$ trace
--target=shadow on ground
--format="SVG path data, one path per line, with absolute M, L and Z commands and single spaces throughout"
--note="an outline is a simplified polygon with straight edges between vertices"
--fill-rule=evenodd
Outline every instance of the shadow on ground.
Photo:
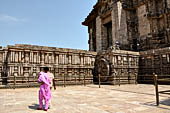
M 37 110 L 37 109 L 39 106 L 39 104 L 33 104 L 29 106 L 27 106 L 31 109 Z
M 148 106 L 153 106 L 163 109 L 170 110 L 170 98 L 164 100 L 160 100 L 159 105 L 159 106 L 156 105 L 156 101 L 149 102 L 142 104 Z M 164 106 L 161 106 L 162 105 Z
M 169 98 L 165 100 L 160 100 L 160 104 L 161 104 L 165 105 L 170 106 L 170 98 Z

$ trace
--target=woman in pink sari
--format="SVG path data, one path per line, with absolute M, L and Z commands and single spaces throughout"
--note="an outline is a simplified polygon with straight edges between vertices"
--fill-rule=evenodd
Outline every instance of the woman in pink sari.
M 50 82 L 50 79 L 47 73 L 49 70 L 49 68 L 48 67 L 44 67 L 44 72 L 40 72 L 39 75 L 38 81 L 41 85 L 40 84 L 39 97 L 39 107 L 36 109 L 41 110 L 42 110 L 43 106 L 43 98 L 45 101 L 45 109 L 43 110 L 47 111 L 48 109 L 49 102 L 51 98 Z

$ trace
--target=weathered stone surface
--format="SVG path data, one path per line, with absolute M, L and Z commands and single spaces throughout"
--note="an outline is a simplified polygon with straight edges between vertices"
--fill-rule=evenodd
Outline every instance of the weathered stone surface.
M 164 78 L 169 79 L 170 77 L 170 49 L 168 46 L 167 48 L 163 48 L 159 49 L 150 50 L 142 52 L 140 52 L 139 66 L 139 70 L 138 81 L 141 82 L 153 82 L 153 73 L 157 74 L 158 75 L 158 79 L 162 79 Z M 169 83 L 165 81 L 167 80 L 161 82 L 160 83 Z
M 99 51 L 96 57 L 93 74 L 94 78 L 94 82 L 97 82 L 98 84 L 99 73 L 101 77 L 101 83 L 104 84 L 132 84 L 136 83 L 138 72 L 139 53 L 139 52 L 126 51 L 122 50 L 113 50 L 109 49 L 111 50 L 100 52 Z
M 170 17 L 169 19 L 170 11 L 170 4 L 169 0 L 98 0 L 96 4 L 91 12 L 82 24 L 88 26 L 89 29 L 92 29 L 91 34 L 95 33 L 97 35 L 93 35 L 94 40 L 89 41 L 90 48 L 90 51 L 92 51 L 106 50 L 110 47 L 109 43 L 115 44 L 115 41 L 119 41 L 121 49 L 137 51 L 142 50 L 146 50 L 159 48 L 168 47 L 170 43 L 170 36 L 169 32 L 170 26 Z M 106 24 L 109 24 L 107 23 L 112 23 L 112 41 L 110 42 L 108 37 L 110 33 L 108 31 L 106 28 Z M 100 37 L 101 42 L 97 43 L 93 49 L 93 45 L 95 41 L 99 41 L 97 37 Z M 97 23 L 96 28 L 92 27 L 95 22 Z M 100 32 L 99 32 L 95 30 L 99 28 L 101 28 Z M 98 19 L 99 17 L 101 22 L 99 24 Z M 92 35 L 89 35 L 89 39 L 91 39 Z M 95 48 L 99 48 L 97 50 Z
M 169 109 L 170 101 L 169 102 L 170 95 L 160 94 L 160 105 L 158 108 L 156 105 L 156 101 L 155 97 L 154 86 L 152 85 L 143 85 L 139 84 L 137 85 L 130 85 L 114 86 L 102 85 L 100 89 L 99 89 L 97 85 L 89 85 L 85 87 L 83 86 L 71 86 L 63 88 L 64 87 L 57 87 L 57 89 L 52 91 L 52 108 L 48 110 L 48 113 L 169 113 L 170 111 L 170 107 Z M 1 105 L 0 109 L 0 113 L 47 113 L 44 111 L 37 111 L 36 109 L 38 106 L 38 88 L 29 88 L 25 89 L 18 89 L 14 90 L 8 89 L 1 89 L 0 94 L 0 105 Z M 162 91 L 169 90 L 170 86 L 161 85 L 160 87 L 159 85 L 159 90 Z
M 60 76 L 64 74 L 67 76 L 69 70 L 73 70 L 72 71 L 71 75 L 78 76 L 80 76 L 80 70 L 82 70 L 81 75 L 84 75 L 92 77 L 92 70 L 94 66 L 94 63 L 96 54 L 95 52 L 91 52 L 84 50 L 69 49 L 52 47 L 48 47 L 32 45 L 27 45 L 17 44 L 14 46 L 7 46 L 6 48 L 0 49 L 0 70 L 1 76 L 5 77 L 16 76 L 34 77 L 38 76 L 38 74 L 45 66 L 49 67 L 50 71 L 54 73 L 55 77 Z
M 97 52 L 101 50 L 102 48 L 102 32 L 101 23 L 101 19 L 102 18 L 98 17 L 96 19 L 96 46 L 97 44 L 96 49 Z
M 100 40 L 95 46 L 97 49 L 97 52 L 107 50 L 112 46 L 119 45 L 121 50 L 127 50 L 136 51 L 140 52 L 139 68 L 140 67 L 138 76 L 139 76 L 138 80 L 146 82 L 147 81 L 153 81 L 152 76 L 154 72 L 161 78 L 169 78 L 169 69 L 170 71 L 169 62 L 169 50 L 165 47 L 169 47 L 170 43 L 170 0 L 98 0 L 96 4 L 94 5 L 93 9 L 82 24 L 89 27 L 87 29 L 92 29 L 91 34 L 93 34 L 94 30 L 96 35 L 93 35 L 93 40 L 91 40 L 89 44 L 91 48 L 88 49 L 91 51 L 96 51 L 93 47 L 93 41 L 99 40 L 97 37 L 100 37 Z M 101 66 L 97 66 L 97 68 L 100 68 L 105 65 L 105 64 L 101 65 L 101 63 L 107 62 L 106 64 L 110 64 L 112 61 L 100 58 L 102 60 L 95 59 Z M 106 26 L 110 23 L 112 23 L 111 30 Z M 95 21 L 97 25 L 95 29 L 93 24 Z M 124 71 L 126 72 L 126 69 L 121 69 L 120 73 Z M 151 53 L 152 49 L 158 52 Z M 100 33 L 97 29 L 99 28 L 100 28 Z M 100 24 L 97 20 L 100 19 Z M 155 50 L 159 48 L 160 50 Z M 91 35 L 88 37 L 91 38 Z M 123 62 L 123 59 L 120 61 Z M 166 52 L 163 50 L 167 50 Z M 107 54 L 104 55 L 107 56 Z M 160 48 L 165 48 L 161 49 Z

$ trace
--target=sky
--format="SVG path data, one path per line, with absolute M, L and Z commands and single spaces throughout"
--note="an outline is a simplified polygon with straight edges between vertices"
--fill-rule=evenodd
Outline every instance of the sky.
M 97 0 L 0 0 L 0 46 L 4 47 L 8 45 L 21 44 L 27 44 L 45 46 L 57 47 L 62 48 L 66 48 L 81 49 L 88 50 L 88 31 L 87 27 L 82 25 L 82 23 L 91 11 Z

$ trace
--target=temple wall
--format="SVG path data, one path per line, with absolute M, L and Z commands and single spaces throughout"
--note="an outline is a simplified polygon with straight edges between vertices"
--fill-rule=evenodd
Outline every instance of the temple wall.
M 18 76 L 33 77 L 37 77 L 39 72 L 43 70 L 43 67 L 49 67 L 50 71 L 54 73 L 55 77 L 63 75 L 63 74 L 68 75 L 72 75 L 77 76 L 82 75 L 91 76 L 92 78 L 92 70 L 94 65 L 96 53 L 94 52 L 90 52 L 83 50 L 69 49 L 50 47 L 37 46 L 27 45 L 17 45 L 13 46 L 9 46 L 0 50 L 0 75 L 3 76 L 9 76 L 7 77 L 14 76 Z
M 84 76 L 94 78 L 94 82 L 96 82 L 99 73 L 104 77 L 100 80 L 104 83 L 119 84 L 119 79 L 124 80 L 120 83 L 135 83 L 136 79 L 137 79 L 139 83 L 143 83 L 147 82 L 149 83 L 153 82 L 153 73 L 157 74 L 159 78 L 170 78 L 170 48 L 168 47 L 166 48 L 150 50 L 141 52 L 137 52 L 118 50 L 112 50 L 104 51 L 96 53 L 97 52 L 91 52 L 83 50 L 68 49 L 51 47 L 36 46 L 28 45 L 17 45 L 13 46 L 10 46 L 0 49 L 0 80 L 2 82 L 2 77 L 12 77 L 12 81 L 14 76 L 21 77 L 37 77 L 39 72 L 46 66 L 49 67 L 51 72 L 54 73 L 55 77 L 63 77 L 64 74 L 69 80 L 69 77 L 75 77 L 79 78 Z M 11 81 L 9 78 L 6 82 Z M 112 78 L 107 78 L 110 76 Z
M 136 83 L 138 72 L 139 54 L 139 52 L 126 51 L 122 50 L 109 50 L 105 51 L 99 52 L 98 53 L 96 57 L 94 71 L 93 76 L 94 74 L 94 82 L 98 82 L 98 77 L 99 73 L 101 77 L 101 83 L 106 84 L 115 84 L 113 85 L 120 84 L 132 84 Z
M 141 35 L 139 35 L 142 39 L 142 35 L 143 36 L 149 35 L 147 34 L 151 32 L 150 28 L 150 24 L 149 21 L 146 16 L 147 12 L 146 11 L 146 5 L 142 5 L 137 9 L 138 21 L 139 25 L 138 30 L 139 28 L 139 34 Z
M 167 7 L 170 8 L 170 0 L 167 0 Z
M 159 49 L 150 50 L 142 52 L 140 52 L 139 66 L 139 70 L 138 81 L 142 83 L 146 82 L 149 83 L 153 82 L 153 73 L 157 74 L 159 79 L 166 78 L 170 78 L 170 49 L 168 46 L 167 48 L 163 48 Z
M 145 50 L 156 49 L 160 48 L 169 47 L 170 40 L 169 31 L 169 17 L 170 11 L 168 7 L 169 7 L 169 0 L 165 0 L 157 1 L 155 0 L 151 1 L 147 0 L 147 1 L 138 0 L 134 0 L 135 6 L 136 10 L 137 8 L 138 16 L 138 20 L 139 28 L 138 26 L 139 34 L 140 35 L 138 39 L 140 46 L 140 50 Z
M 118 2 L 113 4 L 113 9 L 111 17 L 112 15 L 112 21 L 113 23 L 112 27 L 113 31 L 113 42 L 118 41 L 123 47 L 123 45 L 127 45 L 128 44 L 127 27 L 127 16 L 126 18 L 127 14 L 126 11 L 122 8 L 122 4 L 119 0 Z
M 123 50 L 144 51 L 146 50 L 162 48 L 167 47 L 169 47 L 170 41 L 170 1 L 168 0 L 158 0 L 160 1 L 154 0 L 114 0 L 112 1 L 108 0 L 102 1 L 104 0 L 99 0 L 94 7 L 92 11 L 82 24 L 89 27 L 90 25 L 92 20 L 97 20 L 96 23 L 96 32 L 98 39 L 95 40 L 101 41 L 99 42 L 101 43 L 96 43 L 96 45 L 98 49 L 97 51 L 102 50 L 107 50 L 108 48 L 107 35 L 106 36 L 107 30 L 101 25 L 107 23 L 108 18 L 111 18 L 112 26 L 112 40 L 113 45 L 116 40 L 120 42 L 120 48 Z M 100 23 L 99 18 L 102 19 Z M 111 13 L 110 15 L 108 14 Z
M 127 24 L 127 18 L 128 14 L 127 16 L 127 11 L 122 8 L 122 4 L 120 1 L 118 2 L 117 3 L 118 8 L 117 6 L 118 10 L 118 24 L 119 22 L 118 27 L 118 31 L 116 32 L 119 32 L 119 37 L 118 35 L 119 39 L 120 40 L 118 40 L 120 44 L 121 46 L 122 44 L 121 48 L 125 50 L 129 49 L 128 46 L 129 45 L 128 38 L 129 38 L 127 34 L 127 29 L 128 31 L 127 27 L 128 29 Z

